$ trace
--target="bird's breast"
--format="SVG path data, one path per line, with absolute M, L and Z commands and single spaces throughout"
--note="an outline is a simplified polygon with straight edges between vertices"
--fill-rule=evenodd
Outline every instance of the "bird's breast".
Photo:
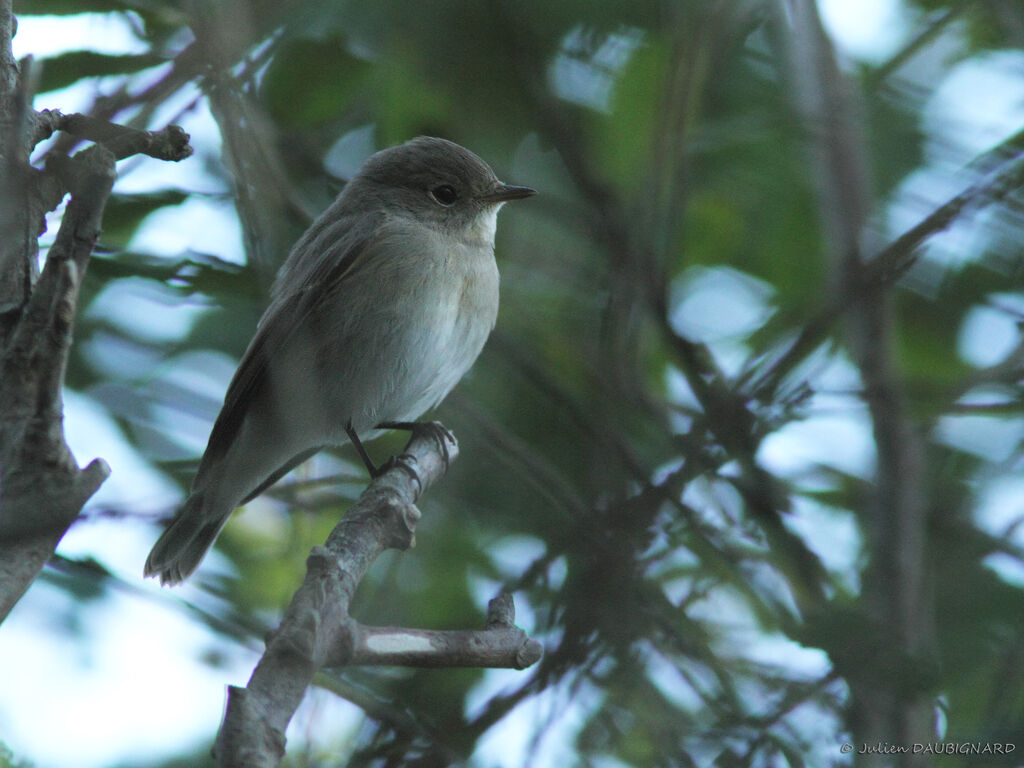
M 404 366 L 407 376 L 399 386 L 411 411 L 402 418 L 414 419 L 438 403 L 451 391 L 473 365 L 495 324 L 498 310 L 499 290 L 499 276 L 492 249 L 486 246 L 468 246 L 460 244 L 451 251 L 441 268 L 443 277 L 429 281 L 439 291 L 419 306 L 423 312 L 408 339 Z
M 486 333 L 493 329 L 497 315 L 499 300 L 499 275 L 491 246 L 467 247 L 462 259 L 461 279 L 456 301 L 457 321 L 468 324 L 480 324 L 486 327 Z
M 410 225 L 378 240 L 372 270 L 366 269 L 353 273 L 327 313 L 341 320 L 336 327 L 328 325 L 319 357 L 325 380 L 331 382 L 324 396 L 332 405 L 331 410 L 351 420 L 360 433 L 383 421 L 413 421 L 442 400 L 471 368 L 494 326 L 498 310 L 499 277 L 491 243 L 467 243 L 430 228 Z
M 453 251 L 446 267 L 445 290 L 433 318 L 431 334 L 434 347 L 442 358 L 446 358 L 456 371 L 459 378 L 466 372 L 479 353 L 497 318 L 499 298 L 499 277 L 492 250 L 486 246 L 460 246 Z

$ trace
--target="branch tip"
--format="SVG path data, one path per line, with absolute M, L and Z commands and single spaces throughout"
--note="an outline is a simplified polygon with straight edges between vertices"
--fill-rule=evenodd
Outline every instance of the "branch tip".
M 194 154 L 190 143 L 190 135 L 177 125 L 169 125 L 158 131 L 144 131 L 113 123 L 87 115 L 76 113 L 66 115 L 57 110 L 43 110 L 36 113 L 32 139 L 35 144 L 47 139 L 56 131 L 62 131 L 93 142 L 98 146 L 102 146 L 117 159 L 123 159 L 132 155 L 143 154 L 157 159 L 174 162 L 182 160 Z
M 97 491 L 111 473 L 111 469 L 108 463 L 102 458 L 96 458 L 83 469 L 78 472 L 74 480 L 74 495 L 76 499 L 77 508 L 80 509 Z
M 516 668 L 520 670 L 525 669 L 533 665 L 539 661 L 543 655 L 543 647 L 540 642 L 528 638 L 516 655 Z
M 489 629 L 514 626 L 515 620 L 515 608 L 513 596 L 507 592 L 501 592 L 496 597 L 489 601 L 488 606 L 486 624 L 486 628 Z
M 112 470 L 109 464 L 102 458 L 96 458 L 88 464 L 82 473 L 85 483 L 93 486 L 95 491 L 110 475 Z

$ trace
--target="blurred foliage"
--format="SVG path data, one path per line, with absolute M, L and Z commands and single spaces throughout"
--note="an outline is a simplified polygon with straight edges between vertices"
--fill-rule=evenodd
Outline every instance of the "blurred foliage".
M 0 768 L 32 768 L 32 763 L 16 759 L 10 749 L 2 742 L 0 742 Z
M 840 744 L 867 732 L 859 715 L 875 691 L 943 715 L 936 741 L 1011 741 L 1024 733 L 1024 678 L 1021 510 L 998 532 L 976 514 L 989 491 L 1021 468 L 1022 202 L 1015 190 L 991 206 L 983 189 L 968 212 L 970 235 L 931 242 L 892 292 L 893 385 L 908 407 L 905 426 L 872 419 L 856 324 L 820 312 L 844 301 L 822 203 L 823 172 L 813 159 L 817 127 L 800 116 L 793 72 L 785 64 L 787 24 L 774 3 L 756 1 L 420 2 L 62 2 L 16 2 L 19 13 L 123 13 L 149 53 L 120 56 L 75 51 L 43 61 L 43 89 L 98 75 L 128 83 L 98 104 L 111 117 L 213 111 L 227 152 L 248 159 L 227 168 L 204 146 L 206 181 L 112 197 L 102 247 L 89 270 L 67 384 L 107 408 L 139 453 L 186 489 L 197 459 L 194 447 L 217 413 L 207 385 L 211 359 L 238 359 L 266 302 L 267 274 L 256 254 L 149 254 L 132 237 L 155 212 L 177 209 L 188 230 L 185 202 L 211 202 L 235 188 L 243 221 L 258 221 L 272 237 L 290 242 L 370 150 L 430 133 L 474 148 L 508 181 L 536 186 L 541 196 L 503 211 L 496 244 L 504 291 L 498 329 L 475 368 L 437 415 L 461 439 L 462 457 L 426 501 L 414 551 L 383 557 L 361 586 L 353 611 L 365 623 L 448 628 L 480 627 L 486 600 L 503 587 L 515 590 L 522 624 L 546 645 L 545 659 L 497 692 L 482 671 L 347 670 L 322 682 L 367 713 L 358 732 L 318 731 L 308 754 L 289 754 L 289 765 L 407 765 L 487 764 L 474 755 L 483 734 L 516 716 L 528 731 L 526 764 L 547 764 L 545 753 L 576 756 L 575 765 L 790 766 L 837 764 Z M 962 156 L 924 120 L 931 98 L 959 63 L 999 49 L 1024 59 L 1024 24 L 1016 2 L 906 2 L 907 48 L 885 62 L 849 64 L 871 196 L 863 257 L 868 258 L 951 196 L 1018 157 L 1014 140 L 984 157 Z M 259 641 L 301 579 L 305 558 L 362 488 L 348 448 L 298 469 L 225 530 L 217 544 L 234 574 L 195 579 L 222 607 L 193 614 L 232 642 Z M 882 601 L 901 586 L 882 584 L 877 440 L 903 426 L 919 440 L 924 642 L 916 648 L 895 646 Z M 138 328 L 111 305 L 113 285 L 141 288 L 134 306 L 194 310 L 175 337 Z M 981 306 L 997 312 L 1013 329 L 999 359 L 979 366 L 971 349 L 987 350 L 988 334 L 967 332 L 968 317 Z M 98 568 L 61 569 L 52 580 L 74 594 L 96 595 L 75 580 L 110 581 Z M 816 322 L 822 341 L 773 371 L 799 333 Z M 938 196 L 923 205 L 907 181 L 923 173 Z M 553 745 L 548 723 L 571 711 L 574 725 Z M 401 448 L 392 436 L 369 448 L 378 457 Z M 246 211 L 263 189 L 281 205 Z M 967 759 L 945 755 L 935 765 L 968 765 Z M 522 714 L 530 701 L 549 717 Z
M 51 91 L 71 85 L 84 77 L 97 77 L 129 73 L 157 65 L 163 62 L 162 58 L 154 55 L 109 55 L 88 51 L 75 51 L 47 59 L 38 86 L 41 91 Z

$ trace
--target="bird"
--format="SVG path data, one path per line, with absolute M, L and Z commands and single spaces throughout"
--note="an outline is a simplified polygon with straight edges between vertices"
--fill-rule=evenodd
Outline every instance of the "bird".
M 151 549 L 143 573 L 168 585 L 180 584 L 197 568 L 234 510 L 265 491 L 290 470 L 324 448 L 352 443 L 373 478 L 385 469 L 374 464 L 361 444 L 388 429 L 444 429 L 435 423 L 415 421 L 447 396 L 475 362 L 497 320 L 500 279 L 493 251 L 498 211 L 505 203 L 537 194 L 533 188 L 503 184 L 484 160 L 466 148 L 445 139 L 422 136 L 371 155 L 337 197 L 297 241 L 275 278 L 267 307 L 229 385 L 187 499 Z

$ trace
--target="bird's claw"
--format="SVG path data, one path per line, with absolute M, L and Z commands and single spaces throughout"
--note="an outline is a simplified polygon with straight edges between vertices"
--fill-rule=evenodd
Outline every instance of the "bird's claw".
M 456 440 L 452 432 L 437 420 L 427 422 L 382 422 L 376 428 L 395 429 L 401 429 L 411 432 L 413 437 L 424 436 L 432 437 L 437 443 L 442 455 L 446 469 L 450 464 L 450 454 L 448 444 L 455 444 Z M 386 463 L 393 466 L 394 457 Z
M 397 456 L 391 456 L 374 470 L 370 475 L 375 479 L 385 474 L 392 469 L 396 468 L 401 470 L 407 474 L 420 485 L 421 481 L 416 471 L 407 463 L 408 454 L 402 454 Z

